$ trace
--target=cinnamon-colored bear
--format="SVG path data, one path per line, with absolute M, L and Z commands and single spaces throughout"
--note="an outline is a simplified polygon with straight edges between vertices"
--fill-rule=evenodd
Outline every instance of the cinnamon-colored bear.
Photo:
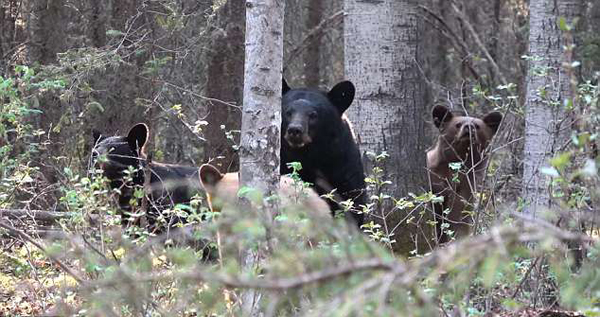
M 223 174 L 215 167 L 209 164 L 203 164 L 199 170 L 199 176 L 200 182 L 205 191 L 209 205 L 212 211 L 217 212 L 221 210 L 223 205 L 237 204 L 239 187 L 239 178 L 238 173 L 231 173 Z M 311 212 L 310 214 L 320 218 L 329 219 L 329 215 L 330 211 L 329 206 L 325 200 L 321 199 L 313 189 L 307 188 L 297 188 L 291 178 L 286 176 L 281 176 L 280 183 L 279 197 L 281 200 L 281 206 L 285 207 L 293 205 L 298 205 Z
M 488 153 L 486 149 L 497 130 L 502 120 L 502 114 L 498 112 L 492 112 L 481 118 L 472 117 L 453 114 L 447 107 L 439 105 L 434 107 L 432 113 L 433 121 L 440 132 L 437 142 L 434 147 L 427 152 L 427 165 L 433 193 L 444 198 L 443 203 L 438 203 L 434 205 L 437 223 L 438 242 L 443 243 L 449 241 L 451 237 L 450 232 L 454 232 L 454 237 L 462 237 L 468 235 L 472 221 L 471 214 L 467 210 L 484 177 L 488 159 Z

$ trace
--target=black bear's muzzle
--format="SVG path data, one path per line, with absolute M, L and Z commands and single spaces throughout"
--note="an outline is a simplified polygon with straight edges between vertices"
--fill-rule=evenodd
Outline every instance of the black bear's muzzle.
M 296 149 L 301 148 L 312 142 L 312 140 L 308 134 L 302 128 L 290 126 L 286 131 L 284 138 L 290 147 Z

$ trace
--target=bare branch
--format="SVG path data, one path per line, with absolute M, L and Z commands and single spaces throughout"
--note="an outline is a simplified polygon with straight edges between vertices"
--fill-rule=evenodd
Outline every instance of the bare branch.
M 0 222 L 0 228 L 7 230 L 8 234 L 16 238 L 21 238 L 32 244 L 43 252 L 50 259 L 55 263 L 64 271 L 75 279 L 80 284 L 84 282 L 84 280 L 61 261 L 53 255 L 48 252 L 44 246 L 28 235 L 22 231 L 15 228 L 3 222 Z

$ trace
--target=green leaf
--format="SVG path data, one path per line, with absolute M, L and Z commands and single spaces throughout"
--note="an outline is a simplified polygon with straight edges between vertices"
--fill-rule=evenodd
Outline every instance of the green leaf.
M 558 22 L 559 29 L 562 31 L 567 31 L 569 30 L 569 26 L 567 25 L 566 20 L 564 17 L 559 17 Z
M 106 35 L 110 37 L 118 37 L 124 35 L 123 31 L 111 29 L 106 31 Z

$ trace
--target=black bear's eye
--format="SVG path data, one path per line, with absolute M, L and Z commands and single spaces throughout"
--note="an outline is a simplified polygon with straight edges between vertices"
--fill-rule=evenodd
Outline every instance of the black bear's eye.
M 458 130 L 461 126 L 461 123 L 458 123 L 455 125 Z
M 478 123 L 473 124 L 475 125 L 475 129 L 478 130 L 480 129 L 480 127 Z
M 309 114 L 309 119 L 313 119 L 312 120 L 316 119 L 318 115 L 316 111 L 314 111 Z

